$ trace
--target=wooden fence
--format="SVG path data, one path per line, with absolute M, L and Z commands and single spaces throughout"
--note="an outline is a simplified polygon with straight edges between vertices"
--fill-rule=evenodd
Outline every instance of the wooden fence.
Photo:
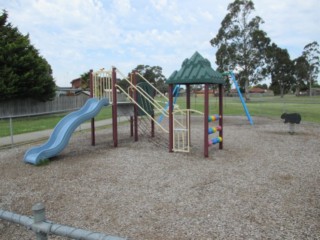
M 89 96 L 81 94 L 74 96 L 60 96 L 51 101 L 44 102 L 40 102 L 32 99 L 19 100 L 15 100 L 0 102 L 0 119 L 5 118 L 9 118 L 22 116 L 42 114 L 56 112 L 69 111 L 75 109 L 81 108 L 87 100 Z

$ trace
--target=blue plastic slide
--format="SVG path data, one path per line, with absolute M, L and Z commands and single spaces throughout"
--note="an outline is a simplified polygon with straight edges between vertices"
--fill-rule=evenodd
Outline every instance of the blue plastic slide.
M 82 108 L 65 116 L 65 117 L 61 119 L 54 129 L 50 137 L 47 142 L 42 145 L 31 148 L 25 153 L 24 158 L 24 162 L 29 163 L 36 165 L 42 160 L 50 158 L 57 155 L 65 148 L 69 141 L 72 134 L 80 124 L 94 117 L 99 113 L 103 106 L 107 106 L 109 103 L 108 99 L 99 100 L 95 98 L 89 98 Z
M 176 103 L 177 99 L 179 95 L 180 89 L 180 85 L 176 85 L 174 89 L 173 88 L 173 93 L 172 93 L 174 98 L 173 101 L 173 107 Z M 163 110 L 162 111 L 163 113 L 159 116 L 158 121 L 158 123 L 161 123 L 164 117 L 164 115 L 165 115 L 169 108 L 169 102 L 167 102 Z
M 234 73 L 231 70 L 229 73 L 234 84 L 236 88 L 241 101 L 243 107 L 247 116 L 247 118 L 250 124 L 253 125 L 253 121 L 247 107 L 245 102 L 243 98 L 239 87 L 236 80 Z

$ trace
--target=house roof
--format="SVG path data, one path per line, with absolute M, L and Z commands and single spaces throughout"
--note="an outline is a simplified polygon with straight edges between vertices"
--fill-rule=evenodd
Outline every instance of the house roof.
M 183 62 L 180 71 L 174 71 L 165 83 L 169 84 L 203 84 L 207 83 L 212 84 L 225 84 L 224 78 L 222 74 L 212 69 L 209 60 L 204 58 L 196 51 L 189 60 L 187 57 Z
M 74 79 L 70 82 L 71 84 L 77 81 L 81 81 L 81 78 L 77 78 L 75 79 Z
M 70 87 L 61 87 L 57 86 L 57 91 L 78 91 L 78 89 Z
M 263 89 L 258 87 L 254 87 L 250 89 L 249 88 L 249 93 L 265 93 L 266 92 L 265 89 Z

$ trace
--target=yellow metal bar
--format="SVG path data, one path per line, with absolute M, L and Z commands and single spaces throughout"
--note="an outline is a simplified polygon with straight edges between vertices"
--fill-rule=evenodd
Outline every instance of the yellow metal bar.
M 137 89 L 141 89 L 139 90 L 144 93 L 144 97 L 148 98 L 149 100 L 150 98 L 149 102 L 152 102 L 154 106 L 157 106 L 157 109 L 162 109 L 163 107 L 156 101 L 144 90 L 139 86 L 136 86 Z
M 133 85 L 128 79 L 129 78 L 124 78 L 124 80 L 125 80 L 131 85 L 129 86 L 136 90 L 149 101 L 150 104 L 153 105 L 154 108 L 159 111 L 163 111 L 164 108 L 160 105 L 160 107 L 158 104 L 158 106 L 154 103 L 158 103 L 152 99 L 154 98 L 150 98 L 152 97 L 142 89 L 139 87 Z M 125 92 L 121 87 L 121 89 L 125 94 Z M 131 98 L 127 93 L 126 95 L 130 98 Z M 164 116 L 168 117 L 168 114 L 166 110 L 167 115 Z M 158 125 L 158 122 L 156 120 L 154 121 L 157 122 Z M 139 108 L 141 108 L 140 105 Z M 175 118 L 174 121 L 176 121 Z M 120 88 L 118 85 L 117 86 Z M 178 123 L 179 125 L 179 122 Z
M 139 73 L 137 72 L 135 73 L 138 75 L 149 85 L 160 95 L 168 102 L 170 100 L 160 91 L 151 83 Z M 125 77 L 117 68 L 117 70 L 119 73 L 124 79 L 127 79 L 127 77 Z M 162 106 L 159 104 L 160 107 L 162 107 L 161 111 L 163 111 L 164 110 Z M 174 106 L 178 108 L 178 105 L 176 105 Z M 165 111 L 166 113 L 168 112 L 166 111 Z M 153 101 L 156 102 L 158 101 Z
M 155 103 L 157 103 L 152 97 L 141 88 L 138 85 L 138 87 L 133 85 L 131 81 L 128 80 L 128 78 L 124 78 L 124 80 L 126 80 L 130 85 L 130 87 L 136 90 L 143 96 L 147 99 L 148 99 L 149 103 L 153 105 L 157 110 L 161 110 L 163 109 L 161 105 L 160 104 L 156 105 Z M 122 91 L 124 91 L 123 88 Z
M 111 71 L 107 71 L 103 69 L 93 72 L 93 87 L 92 92 L 93 90 L 93 96 L 100 99 L 103 98 L 108 98 L 110 102 L 112 101 L 111 80 Z
M 139 73 L 137 72 L 138 75 L 146 82 L 158 93 L 168 101 L 168 98 L 160 91 L 155 87 L 152 85 L 154 84 L 152 84 L 145 78 Z
M 112 95 L 117 93 L 112 93 L 112 71 L 107 71 L 101 68 L 100 70 L 93 72 L 93 96 L 99 98 L 108 98 L 111 104 L 112 102 Z M 159 102 L 154 100 L 147 92 L 138 86 L 134 86 L 130 80 L 126 77 L 117 69 L 116 70 L 123 78 L 125 80 L 129 83 L 130 87 L 128 87 L 134 89 L 138 92 L 154 107 L 156 111 L 161 112 L 166 117 L 168 117 L 168 111 L 165 111 L 163 106 Z M 136 104 L 141 110 L 161 128 L 164 132 L 168 133 L 168 131 L 163 127 L 147 112 L 143 108 L 123 89 L 118 85 L 116 85 L 117 89 L 121 90 L 128 98 L 132 102 Z M 151 86 L 154 90 L 168 101 L 168 98 L 162 93 L 152 84 L 146 79 L 141 75 L 137 73 L 141 78 Z M 174 124 L 179 126 L 181 128 L 185 128 L 184 124 L 179 121 L 174 117 Z M 186 112 L 186 110 L 175 109 L 174 114 Z M 195 112 L 201 113 L 201 112 L 194 110 L 192 111 Z M 184 148 L 185 143 L 183 142 L 182 148 Z M 189 122 L 188 125 L 189 127 Z
M 154 121 L 164 132 L 168 133 L 168 130 L 167 130 L 160 125 L 153 117 L 138 104 L 129 94 L 125 92 L 123 88 L 122 88 L 118 85 L 116 85 L 130 100 L 131 101 L 137 105 L 150 119 L 154 120 Z

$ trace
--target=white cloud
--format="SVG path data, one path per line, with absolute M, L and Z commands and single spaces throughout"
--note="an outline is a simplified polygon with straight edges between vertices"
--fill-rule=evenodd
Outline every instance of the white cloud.
M 54 76 L 57 80 L 58 85 L 68 86 L 70 81 L 89 69 L 116 66 L 126 74 L 139 64 L 158 65 L 162 67 L 167 78 L 175 70 L 180 68 L 182 61 L 197 51 L 214 63 L 216 50 L 210 46 L 209 42 L 216 34 L 227 11 L 228 2 L 215 0 L 192 0 L 188 1 L 176 0 L 67 0 L 57 0 L 53 1 L 43 0 L 0 0 L 0 5 L 9 12 L 9 21 L 23 33 L 30 33 L 30 40 L 52 66 Z M 314 40 L 320 41 L 320 32 L 317 26 L 319 19 L 318 0 L 306 0 L 302 2 L 289 0 L 260 0 L 255 2 L 256 14 L 265 20 L 263 28 L 271 39 L 281 47 L 287 48 L 292 56 L 300 54 L 304 46 Z
M 131 12 L 129 11 L 133 11 L 130 0 L 113 0 L 114 10 L 115 8 L 116 13 L 122 16 L 128 15 Z
M 272 4 L 267 0 L 260 0 L 255 3 L 256 13 L 265 20 L 265 24 L 262 26 L 265 30 L 270 38 L 278 45 L 283 48 L 288 48 L 292 58 L 299 56 L 300 55 L 304 46 L 309 43 L 316 40 L 319 42 L 320 38 L 320 31 L 317 25 L 320 21 L 320 13 L 318 5 L 319 5 L 318 0 L 308 0 L 300 1 L 284 0 L 276 2 Z
M 200 9 L 199 14 L 201 14 L 202 17 L 207 21 L 212 21 L 214 18 L 213 14 L 208 11 L 201 11 Z
M 153 6 L 154 7 L 158 10 L 160 11 L 162 10 L 166 10 L 165 8 L 167 5 L 167 0 L 152 0 L 150 1 Z

